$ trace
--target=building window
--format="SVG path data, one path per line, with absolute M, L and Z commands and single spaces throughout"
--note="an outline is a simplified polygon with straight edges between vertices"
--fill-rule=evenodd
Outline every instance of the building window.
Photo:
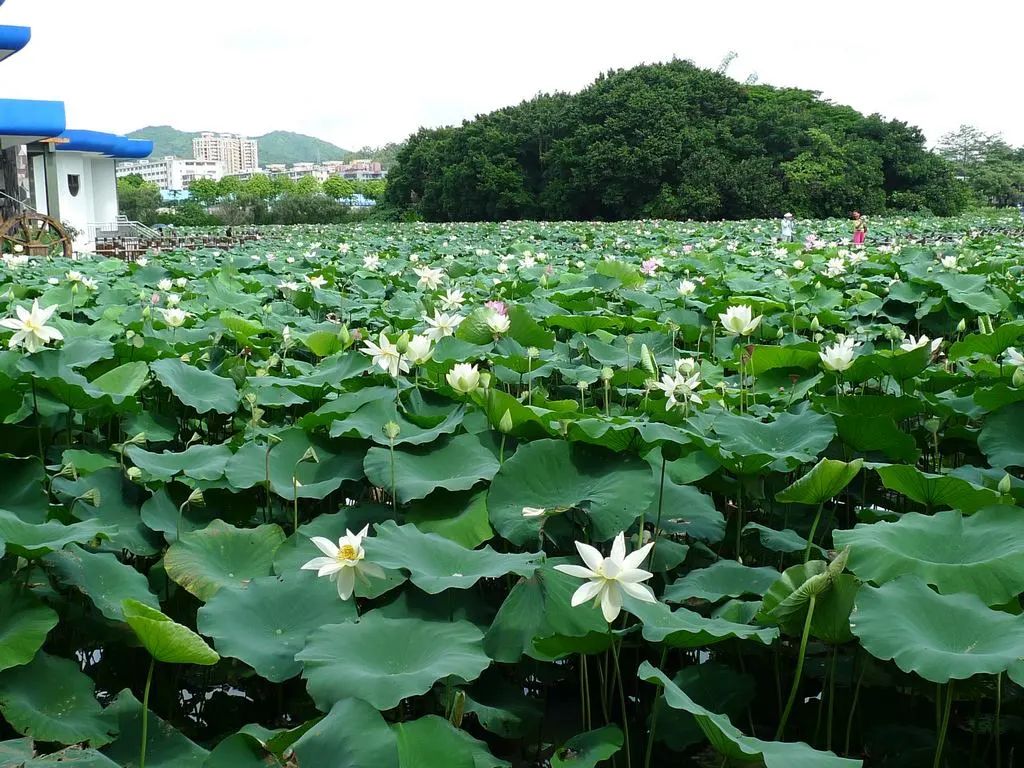
M 80 176 L 76 174 L 68 174 L 67 178 L 68 188 L 72 197 L 76 197 L 79 193 L 80 189 Z

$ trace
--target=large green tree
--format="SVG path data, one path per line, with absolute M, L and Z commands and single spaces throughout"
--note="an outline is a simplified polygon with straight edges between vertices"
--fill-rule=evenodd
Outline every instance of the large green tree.
M 117 180 L 117 188 L 119 211 L 129 219 L 146 224 L 153 224 L 157 218 L 157 210 L 163 203 L 159 187 L 153 183 L 145 181 L 141 175 L 131 174 Z

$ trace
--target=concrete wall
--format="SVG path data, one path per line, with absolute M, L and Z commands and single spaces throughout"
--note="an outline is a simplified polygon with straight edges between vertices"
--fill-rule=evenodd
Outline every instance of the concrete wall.
M 95 247 L 93 225 L 113 222 L 117 220 L 118 208 L 116 185 L 115 160 L 98 155 L 74 152 L 57 152 L 57 175 L 59 190 L 60 220 L 79 231 L 74 244 L 76 250 L 91 250 Z M 69 175 L 78 175 L 80 179 L 78 195 L 72 195 L 69 186 Z

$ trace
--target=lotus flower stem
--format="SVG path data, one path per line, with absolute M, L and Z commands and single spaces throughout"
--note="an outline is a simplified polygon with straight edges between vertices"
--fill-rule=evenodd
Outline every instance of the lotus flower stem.
M 945 744 L 954 693 L 954 682 L 951 678 L 947 686 L 945 703 L 942 720 L 938 734 L 935 756 L 933 763 L 933 768 L 940 768 L 942 756 Z
M 626 756 L 626 762 L 627 768 L 631 768 L 631 751 L 629 729 L 629 721 L 626 708 L 624 689 L 621 672 L 619 657 L 619 647 L 621 644 L 621 637 L 616 643 L 616 639 L 613 635 L 612 640 L 612 653 L 614 661 L 615 681 L 616 679 L 618 689 L 622 720 L 622 727 L 624 735 L 624 744 Z
M 784 733 L 785 728 L 799 689 L 805 657 L 807 644 L 816 603 L 816 595 L 811 595 L 809 601 L 808 612 L 805 620 L 794 678 L 790 693 L 774 738 L 775 741 L 781 741 Z
M 997 767 L 1001 765 L 1001 712 L 1002 690 L 1002 672 L 997 675 L 996 695 L 997 695 L 994 725 L 995 749 L 996 759 L 995 764 Z
M 394 439 L 392 436 L 389 441 L 391 492 L 393 512 L 397 515 L 397 502 L 396 479 L 395 463 L 394 444 Z
M 856 684 L 850 710 L 847 721 L 846 735 L 844 747 L 844 754 L 849 756 L 850 746 L 850 740 L 854 715 L 857 707 L 861 685 L 867 665 L 863 664 Z
M 151 656 L 145 685 L 142 705 L 141 724 L 141 740 L 139 768 L 145 768 L 148 736 L 148 705 L 150 694 L 152 680 L 155 664 L 155 658 Z
M 645 751 L 644 764 L 644 768 L 650 768 L 653 752 L 656 729 L 658 713 L 657 702 L 657 698 L 652 708 L 649 734 Z M 658 668 L 663 669 L 667 658 L 668 646 L 664 645 L 662 650 L 661 659 Z
M 651 549 L 651 560 L 652 564 L 657 545 L 658 538 L 660 534 L 660 525 L 662 514 L 663 505 L 664 485 L 666 466 L 666 459 L 663 452 L 662 454 L 658 502 L 658 508 L 656 522 L 653 539 L 653 545 Z M 644 521 L 643 512 L 641 512 L 640 521 L 640 537 L 639 546 L 643 545 L 643 539 Z
M 40 460 L 44 467 L 46 463 L 42 437 L 40 418 L 38 407 L 35 377 L 33 377 L 31 382 L 32 390 L 34 419 Z M 122 454 L 122 465 L 123 463 L 123 452 Z

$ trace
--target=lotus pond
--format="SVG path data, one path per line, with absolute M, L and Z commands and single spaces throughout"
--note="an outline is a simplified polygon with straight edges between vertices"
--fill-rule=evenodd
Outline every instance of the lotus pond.
M 799 222 L 797 243 L 777 244 L 775 222 L 356 226 L 274 229 L 236 250 L 154 253 L 136 263 L 108 260 L 42 261 L 4 253 L 0 289 L 0 727 L 0 765 L 181 768 L 455 768 L 633 766 L 1011 766 L 1024 738 L 1024 355 L 1024 233 L 1016 215 L 874 220 L 867 248 L 849 246 L 847 222 Z

